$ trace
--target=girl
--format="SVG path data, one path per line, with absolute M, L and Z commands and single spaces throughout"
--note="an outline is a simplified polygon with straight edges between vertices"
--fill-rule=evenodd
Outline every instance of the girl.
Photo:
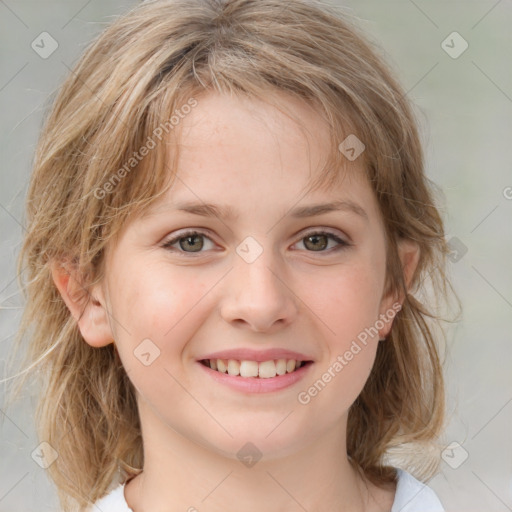
M 442 223 L 425 170 L 417 126 L 408 99 L 378 54 L 343 13 L 311 0 L 156 0 L 144 2 L 109 26 L 84 54 L 61 89 L 42 132 L 27 201 L 27 230 L 19 265 L 26 270 L 26 306 L 19 338 L 30 335 L 29 368 L 39 367 L 43 386 L 37 420 L 44 456 L 64 511 L 295 511 L 436 512 L 444 510 L 435 493 L 423 483 L 436 473 L 441 455 L 437 440 L 444 423 L 444 387 L 430 290 L 445 296 L 449 287 L 443 270 L 447 251 Z

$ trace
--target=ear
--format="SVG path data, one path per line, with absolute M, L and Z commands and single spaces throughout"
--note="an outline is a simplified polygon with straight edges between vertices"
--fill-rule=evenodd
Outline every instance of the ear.
M 405 286 L 408 291 L 419 261 L 420 253 L 419 245 L 415 241 L 408 239 L 400 239 L 397 247 L 401 265 Z M 388 294 L 382 298 L 380 310 L 380 317 L 385 323 L 385 327 L 379 331 L 380 338 L 385 338 L 391 330 L 393 318 L 402 306 L 405 299 L 405 294 L 403 290 L 399 290 L 398 294 Z M 391 317 L 387 322 L 385 317 Z M 391 310 L 395 312 L 390 314 Z
M 65 264 L 61 262 L 52 262 L 51 266 L 52 278 L 66 305 L 76 320 L 81 333 L 86 342 L 93 347 L 102 347 L 114 342 L 108 316 L 104 294 L 100 284 L 88 290 L 74 267 L 70 264 Z
M 402 269 L 406 290 L 409 290 L 411 283 L 419 261 L 420 253 L 419 245 L 415 241 L 408 239 L 401 239 L 398 243 L 398 251 L 402 267 Z M 402 305 L 405 298 L 404 291 L 400 292 L 399 300 Z

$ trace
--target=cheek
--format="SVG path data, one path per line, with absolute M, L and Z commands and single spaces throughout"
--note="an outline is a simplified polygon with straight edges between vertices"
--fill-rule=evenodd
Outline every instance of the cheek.
M 158 262 L 153 264 L 146 262 L 145 265 L 122 266 L 112 277 L 111 283 L 119 283 L 111 294 L 112 322 L 116 335 L 116 343 L 121 361 L 131 381 L 144 400 L 164 410 L 170 398 L 173 402 L 173 407 L 184 411 L 191 406 L 182 386 L 188 386 L 182 371 L 182 366 L 186 351 L 187 341 L 191 339 L 200 325 L 198 317 L 202 310 L 200 300 L 208 290 L 207 286 L 191 278 L 191 270 L 180 268 L 171 271 L 170 266 Z
M 367 257 L 343 266 L 338 266 L 329 273 L 323 273 L 321 278 L 313 279 L 304 284 L 302 295 L 308 298 L 306 302 L 317 318 L 316 326 L 321 331 L 324 342 L 324 354 L 311 383 L 319 382 L 317 388 L 322 389 L 318 405 L 327 403 L 336 404 L 331 411 L 333 419 L 352 404 L 361 391 L 371 371 L 375 358 L 379 338 L 374 326 L 379 317 L 380 294 L 383 284 L 384 261 L 371 257 Z
M 197 328 L 197 320 L 194 316 L 198 303 L 209 288 L 197 279 L 191 278 L 191 269 L 182 268 L 174 269 L 161 263 L 144 262 L 144 265 L 126 265 L 117 267 L 117 271 L 112 276 L 110 282 L 111 323 L 116 337 L 116 343 L 120 346 L 119 351 L 129 355 L 145 340 L 149 340 L 157 347 L 153 349 L 163 355 L 167 353 L 171 356 L 167 361 L 175 361 L 183 349 L 186 341 L 191 335 L 191 329 Z M 147 346 L 151 348 L 151 344 L 146 341 Z
M 305 302 L 322 322 L 334 345 L 345 346 L 347 341 L 356 337 L 362 330 L 373 325 L 378 318 L 383 282 L 383 263 L 369 260 L 366 264 L 362 259 L 350 264 L 333 267 L 332 271 L 319 273 L 316 278 L 308 279 L 302 289 L 302 296 L 306 298 Z

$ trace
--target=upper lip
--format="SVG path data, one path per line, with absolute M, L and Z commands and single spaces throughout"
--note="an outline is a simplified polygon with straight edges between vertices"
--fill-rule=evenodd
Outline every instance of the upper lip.
M 226 360 L 231 359 L 240 361 L 244 360 L 260 362 L 281 359 L 293 359 L 299 361 L 310 361 L 313 359 L 306 355 L 294 351 L 283 349 L 273 349 L 259 350 L 238 348 L 240 349 L 234 349 L 224 350 L 212 353 L 199 358 L 198 360 L 211 359 L 221 359 Z

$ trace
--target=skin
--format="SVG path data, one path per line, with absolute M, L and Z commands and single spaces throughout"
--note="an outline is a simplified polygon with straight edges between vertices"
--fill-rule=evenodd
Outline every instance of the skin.
M 386 254 L 383 222 L 377 202 L 357 160 L 346 163 L 347 172 L 336 187 L 311 191 L 303 197 L 312 173 L 321 172 L 329 141 L 327 125 L 309 105 L 278 92 L 279 101 L 301 120 L 305 130 L 273 107 L 258 100 L 207 93 L 181 123 L 181 150 L 177 180 L 169 192 L 148 214 L 127 224 L 116 247 L 108 247 L 105 280 L 89 290 L 93 298 L 83 305 L 75 296 L 81 279 L 54 265 L 53 278 L 88 344 L 96 348 L 114 343 L 137 393 L 145 456 L 144 471 L 125 486 L 126 503 L 136 512 L 174 510 L 273 512 L 318 511 L 390 511 L 396 487 L 378 488 L 361 479 L 349 463 L 346 452 L 347 411 L 361 391 L 371 371 L 379 341 L 391 329 L 392 319 L 306 406 L 298 403 L 298 393 L 308 389 L 350 346 L 353 340 L 403 297 L 384 296 Z M 217 383 L 198 366 L 197 359 L 214 351 L 239 347 L 256 349 L 283 348 L 307 354 L 314 362 L 305 378 L 286 390 L 255 395 L 238 392 Z M 353 200 L 366 211 L 367 219 L 350 211 L 332 212 L 309 218 L 295 219 L 284 215 L 297 206 L 341 200 Z M 174 203 L 187 200 L 231 206 L 239 215 L 235 218 L 203 217 L 173 210 Z M 176 242 L 173 250 L 161 245 L 183 232 L 186 227 L 206 232 L 200 254 Z M 398 247 L 407 283 L 418 263 L 418 246 L 404 241 Z M 344 247 L 327 237 L 328 247 L 316 251 L 305 236 L 325 228 L 352 245 Z M 247 236 L 253 237 L 264 251 L 253 263 L 247 263 L 235 250 Z M 161 353 L 148 367 L 134 356 L 134 350 L 148 337 Z M 252 468 L 242 465 L 236 454 L 248 441 L 264 455 Z

